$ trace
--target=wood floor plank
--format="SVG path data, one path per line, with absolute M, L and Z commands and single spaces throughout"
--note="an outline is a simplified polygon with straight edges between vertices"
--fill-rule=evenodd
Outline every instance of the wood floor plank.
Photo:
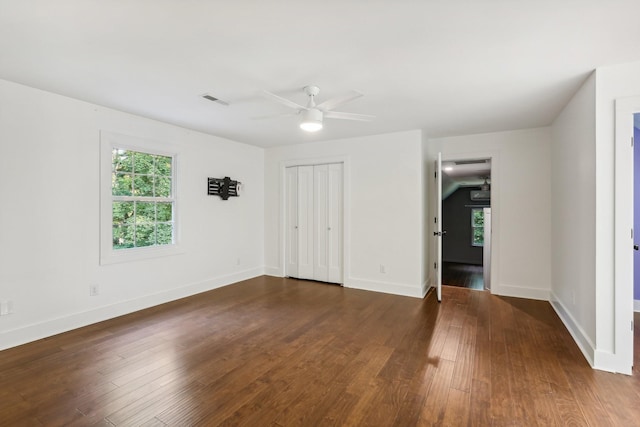
M 502 425 L 543 426 L 566 425 L 617 426 L 637 425 L 640 418 L 640 355 L 635 356 L 634 376 L 617 375 L 592 370 L 548 302 L 494 296 L 487 292 L 444 286 L 442 303 L 436 301 L 433 291 L 423 299 L 387 295 L 312 282 L 263 276 L 0 352 L 0 426 L 158 426 L 255 425 L 277 426 L 304 425 L 477 426 Z M 636 329 L 636 349 L 640 352 L 640 335 Z
M 473 379 L 471 385 L 469 400 L 469 426 L 490 426 L 492 422 L 491 419 L 491 388 L 489 383 L 481 380 Z
M 444 418 L 445 412 L 454 366 L 454 362 L 445 359 L 441 359 L 438 364 L 438 368 L 431 384 L 420 415 L 419 425 L 441 425 Z
M 448 394 L 443 423 L 444 426 L 465 426 L 469 424 L 470 402 L 470 393 L 462 391 L 455 388 L 450 388 Z

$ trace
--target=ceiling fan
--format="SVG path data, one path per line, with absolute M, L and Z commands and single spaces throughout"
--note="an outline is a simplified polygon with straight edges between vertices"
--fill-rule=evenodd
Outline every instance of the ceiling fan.
M 333 111 L 334 108 L 363 96 L 360 92 L 353 91 L 346 95 L 330 99 L 316 105 L 315 98 L 318 94 L 320 90 L 317 86 L 310 85 L 303 88 L 303 89 L 308 98 L 307 106 L 304 106 L 267 91 L 261 92 L 265 97 L 297 111 L 285 115 L 301 115 L 300 128 L 308 132 L 316 132 L 323 128 L 323 118 L 364 121 L 370 121 L 375 117 L 370 115 Z

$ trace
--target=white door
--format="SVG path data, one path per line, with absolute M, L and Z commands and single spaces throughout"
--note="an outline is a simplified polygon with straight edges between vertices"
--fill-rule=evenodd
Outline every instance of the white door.
M 640 230 L 633 230 L 634 205 L 634 152 L 633 145 L 640 142 L 633 141 L 634 131 L 634 113 L 640 112 L 640 96 L 616 100 L 615 131 L 615 182 L 614 213 L 615 221 L 614 232 L 615 240 L 614 255 L 615 307 L 614 311 L 615 321 L 615 331 L 614 336 L 617 373 L 632 374 L 634 355 L 633 295 L 633 288 L 634 268 L 633 264 L 634 250 L 634 237 Z
M 435 229 L 434 233 L 435 243 L 435 251 L 436 255 L 435 260 L 435 284 L 438 302 L 442 302 L 442 238 L 443 234 L 442 225 L 442 179 L 441 174 L 442 170 L 441 166 L 442 162 L 442 157 L 439 151 L 435 165 L 435 176 L 436 196 Z
M 291 277 L 298 277 L 298 186 L 298 167 L 290 167 L 286 169 L 286 235 L 285 262 L 285 275 Z
M 328 252 L 327 260 L 328 264 L 328 281 L 334 283 L 342 283 L 343 279 L 343 270 L 342 266 L 343 254 L 343 164 L 330 164 L 328 167 Z
M 297 198 L 298 206 L 297 210 L 298 214 L 298 273 L 297 277 L 304 279 L 314 279 L 314 262 L 315 258 L 314 251 L 314 166 L 298 166 L 298 173 Z
M 488 290 L 491 289 L 490 277 L 491 267 L 491 208 L 484 208 L 484 231 L 483 235 L 484 239 L 483 250 L 483 274 L 484 288 Z
M 328 164 L 324 165 L 289 167 L 286 171 L 286 216 L 286 258 L 285 267 L 287 276 L 342 284 L 343 275 L 342 271 L 343 217 L 343 179 L 342 164 Z
M 314 279 L 320 281 L 327 282 L 329 277 L 328 272 L 328 248 L 329 244 L 328 221 L 328 198 L 329 194 L 328 189 L 328 165 L 318 165 L 314 167 L 314 199 L 315 203 L 314 214 L 315 225 L 314 240 L 314 252 L 315 256 L 314 263 Z

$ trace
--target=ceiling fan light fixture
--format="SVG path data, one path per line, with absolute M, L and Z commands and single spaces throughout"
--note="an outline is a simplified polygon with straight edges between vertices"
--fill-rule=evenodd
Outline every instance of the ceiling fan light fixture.
M 307 132 L 316 132 L 322 129 L 323 125 L 322 119 L 323 119 L 321 110 L 312 109 L 308 109 L 302 113 L 302 118 L 300 122 L 300 128 Z
M 484 183 L 480 186 L 482 192 L 483 191 L 490 191 L 490 184 L 487 182 L 488 178 L 489 177 L 485 177 L 484 179 Z

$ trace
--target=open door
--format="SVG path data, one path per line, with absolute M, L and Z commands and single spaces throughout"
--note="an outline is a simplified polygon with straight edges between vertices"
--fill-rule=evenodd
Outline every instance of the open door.
M 438 303 L 442 301 L 442 238 L 443 234 L 441 216 L 442 218 L 442 177 L 441 173 L 442 163 L 442 157 L 439 151 L 435 165 L 435 169 L 436 203 L 435 202 L 436 209 L 434 221 L 435 227 L 434 235 L 435 241 L 435 278 L 435 284 Z
M 490 271 L 491 273 L 491 209 L 492 208 L 488 207 L 483 208 L 484 216 L 484 223 L 483 221 L 484 228 L 483 237 L 484 241 L 483 248 L 483 279 L 484 289 L 489 290 L 491 289 L 491 284 L 490 280 L 491 276 Z
M 614 279 L 615 298 L 614 315 L 615 321 L 614 325 L 615 370 L 620 373 L 631 375 L 633 371 L 634 353 L 634 304 L 633 300 L 634 262 L 634 235 L 638 236 L 639 230 L 634 230 L 634 145 L 639 143 L 634 140 L 634 114 L 640 112 L 640 97 L 616 99 L 615 132 L 615 180 L 614 217 L 615 221 L 614 232 L 614 266 L 615 270 Z

